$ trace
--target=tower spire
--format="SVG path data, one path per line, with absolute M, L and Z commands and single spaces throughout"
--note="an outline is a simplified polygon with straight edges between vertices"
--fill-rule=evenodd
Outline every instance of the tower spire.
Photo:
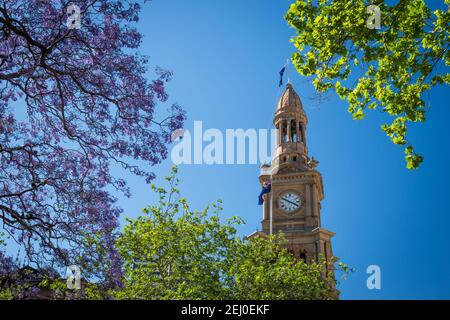
M 309 159 L 308 154 L 308 150 L 306 144 L 306 133 L 307 117 L 300 98 L 294 89 L 291 83 L 287 83 L 286 87 L 277 104 L 274 116 L 274 125 L 277 130 L 277 146 L 273 163 L 280 168 L 287 167 L 301 171 L 309 169 L 308 164 Z

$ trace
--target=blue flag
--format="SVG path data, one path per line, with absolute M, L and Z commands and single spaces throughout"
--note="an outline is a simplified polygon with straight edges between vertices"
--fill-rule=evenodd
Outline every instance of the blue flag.
M 264 182 L 262 191 L 258 197 L 258 205 L 262 205 L 264 201 L 264 197 L 263 199 L 264 194 L 270 193 L 271 191 L 271 183 L 269 182 Z
M 283 76 L 286 69 L 287 65 L 284 65 L 282 69 L 280 70 L 279 75 L 280 75 L 279 86 L 280 88 L 283 84 Z

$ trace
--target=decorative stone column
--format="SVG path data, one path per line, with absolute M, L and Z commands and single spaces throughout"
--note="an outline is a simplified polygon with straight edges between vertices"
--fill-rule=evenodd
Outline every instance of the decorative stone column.
M 305 193 L 306 200 L 305 198 L 306 208 L 306 216 L 309 217 L 311 216 L 311 200 L 310 202 L 311 196 L 311 188 L 310 184 L 306 184 L 305 187 L 306 190 Z
M 279 121 L 276 127 L 277 129 L 277 145 L 278 147 L 281 143 L 281 139 L 282 131 L 280 128 L 280 123 Z
M 317 217 L 318 215 L 318 210 L 317 193 L 317 189 L 314 184 L 313 186 L 312 195 L 312 215 L 313 217 Z
M 301 131 L 302 136 L 302 140 L 304 145 L 306 146 L 306 132 L 305 127 L 306 126 L 302 125 L 302 133 Z

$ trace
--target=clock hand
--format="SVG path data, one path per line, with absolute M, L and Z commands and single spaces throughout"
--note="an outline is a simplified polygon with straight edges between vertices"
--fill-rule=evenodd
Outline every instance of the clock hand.
M 285 198 L 281 198 L 284 200 L 294 205 L 295 206 L 297 206 L 297 204 Z

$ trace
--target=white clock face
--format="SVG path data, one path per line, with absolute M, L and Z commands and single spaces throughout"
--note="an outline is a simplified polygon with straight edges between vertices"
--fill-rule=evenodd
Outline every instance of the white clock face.
M 291 213 L 299 209 L 301 205 L 301 199 L 299 195 L 295 193 L 291 192 L 289 192 L 284 194 L 279 198 L 279 202 L 280 208 L 284 211 L 288 213 Z

